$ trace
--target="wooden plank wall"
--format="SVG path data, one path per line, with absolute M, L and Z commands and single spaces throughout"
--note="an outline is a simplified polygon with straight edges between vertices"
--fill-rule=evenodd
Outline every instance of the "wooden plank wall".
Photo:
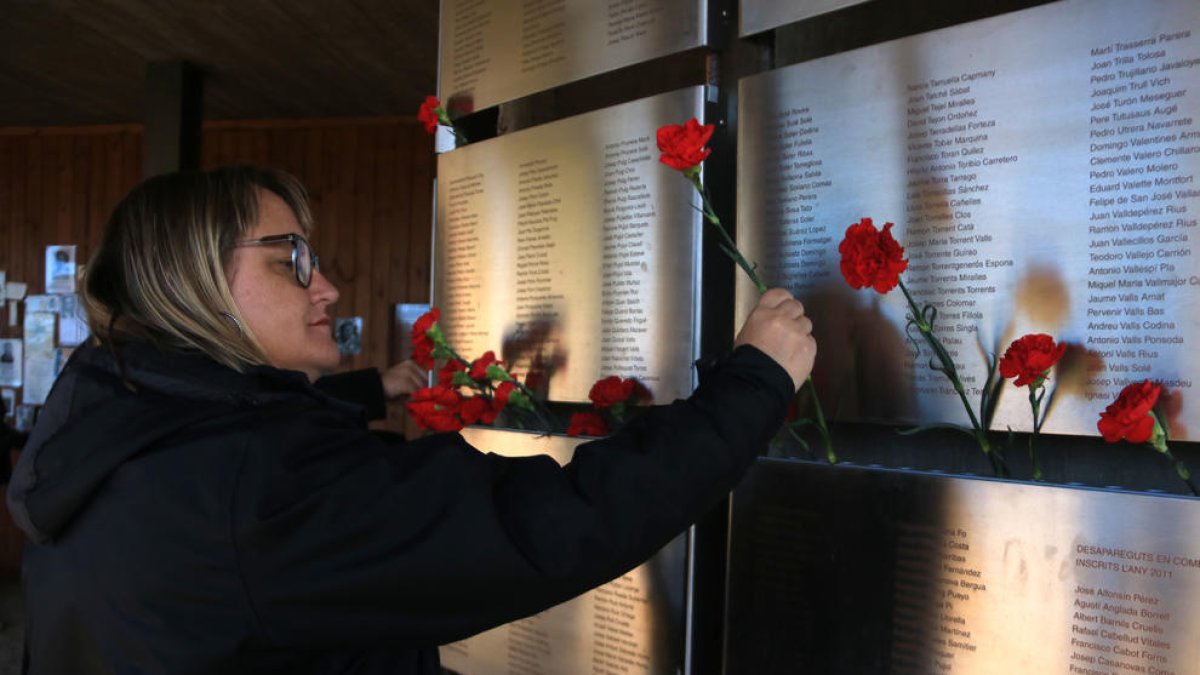
M 86 259 L 92 243 L 97 241 L 109 212 L 124 194 L 141 179 L 142 136 L 139 126 L 115 126 L 72 129 L 0 129 L 0 269 L 6 270 L 8 280 L 28 282 L 30 294 L 44 292 L 44 258 L 46 245 L 78 244 L 80 260 Z M 8 337 L 12 334 L 4 320 L 0 329 Z
M 432 191 L 435 162 L 432 140 L 412 117 L 348 119 L 217 122 L 205 124 L 202 157 L 203 169 L 238 162 L 278 167 L 297 175 L 310 190 L 317 223 L 313 244 L 321 258 L 322 269 L 339 289 L 342 297 L 330 312 L 335 317 L 363 317 L 363 353 L 343 360 L 343 368 L 385 367 L 393 361 L 397 337 L 392 329 L 395 303 L 428 303 L 430 291 Z M 87 260 L 114 205 L 141 179 L 142 135 L 138 125 L 94 127 L 0 129 L 0 266 L 11 281 L 27 281 L 31 294 L 44 291 L 44 254 L 46 245 L 76 244 L 80 262 Z M 10 329 L 0 309 L 0 337 L 20 337 L 20 329 Z

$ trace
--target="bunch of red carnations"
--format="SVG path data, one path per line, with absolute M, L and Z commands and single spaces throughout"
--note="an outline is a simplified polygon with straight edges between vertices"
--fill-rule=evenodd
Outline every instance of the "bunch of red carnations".
M 501 414 L 512 413 L 509 421 L 519 428 L 524 426 L 523 420 L 530 417 L 535 419 L 542 432 L 554 431 L 549 415 L 540 410 L 531 391 L 505 368 L 491 350 L 471 362 L 457 354 L 447 341 L 439 323 L 440 313 L 436 306 L 418 319 L 412 327 L 413 360 L 432 371 L 440 360 L 443 364 L 437 370 L 437 384 L 416 391 L 406 405 L 414 421 L 420 428 L 436 432 L 455 432 L 469 425 L 491 425 Z M 651 403 L 651 392 L 637 379 L 609 376 L 596 382 L 588 393 L 594 410 L 572 414 L 567 430 L 568 435 L 603 436 L 625 421 L 632 407 Z
M 419 108 L 417 118 L 424 126 L 427 132 L 432 135 L 436 134 L 438 127 L 443 126 L 451 130 L 455 139 L 455 147 L 460 147 L 468 144 L 468 139 L 458 128 L 451 119 L 446 109 L 441 103 L 437 97 L 430 95 L 424 101 Z
M 406 407 L 420 428 L 439 432 L 456 431 L 473 424 L 492 424 L 506 408 L 538 415 L 529 391 L 509 373 L 491 350 L 472 361 L 465 360 L 449 346 L 439 324 L 439 310 L 435 307 L 418 319 L 412 328 L 413 360 L 426 368 L 434 369 L 438 360 L 443 361 L 436 386 L 422 388 L 412 395 Z

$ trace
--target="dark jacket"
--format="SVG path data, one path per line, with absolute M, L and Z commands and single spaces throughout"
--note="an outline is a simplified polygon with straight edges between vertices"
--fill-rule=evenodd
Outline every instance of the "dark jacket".
M 782 420 L 792 389 L 783 369 L 755 349 L 743 346 L 713 372 L 689 399 L 655 409 L 613 437 L 581 445 L 566 468 L 545 457 L 509 458 L 478 452 L 456 434 L 438 434 L 399 446 L 367 431 L 360 407 L 330 398 L 308 384 L 303 374 L 263 367 L 241 375 L 200 356 L 161 352 L 143 345 L 124 348 L 119 363 L 103 348 L 80 348 L 56 385 L 15 471 L 9 497 L 10 510 L 33 541 L 22 562 L 31 673 L 438 673 L 436 646 L 547 608 L 613 578 L 647 558 L 730 491 Z

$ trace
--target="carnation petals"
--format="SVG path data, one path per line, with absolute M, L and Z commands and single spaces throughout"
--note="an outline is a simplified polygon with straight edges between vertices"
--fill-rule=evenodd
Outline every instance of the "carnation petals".
M 441 106 L 439 99 L 434 96 L 427 96 L 419 109 L 417 117 L 420 122 L 424 125 L 427 132 L 431 134 L 435 134 L 439 121 L 439 116 L 437 111 Z
M 890 230 L 894 225 L 890 222 L 886 222 L 882 231 L 876 230 L 871 218 L 862 218 L 859 222 L 848 227 L 845 236 L 838 249 L 841 256 L 840 270 L 849 285 L 856 289 L 870 287 L 882 294 L 886 294 L 898 285 L 900 275 L 907 269 L 908 260 L 903 258 L 904 249 L 893 237 Z
M 1114 401 L 1100 415 L 1098 429 L 1107 442 L 1114 442 L 1125 440 L 1134 443 L 1150 442 L 1153 438 L 1156 420 L 1152 413 L 1163 388 L 1158 384 L 1147 380 L 1140 383 L 1133 383 L 1125 387 Z
M 694 117 L 683 125 L 667 125 L 659 128 L 657 132 L 657 144 L 661 154 L 660 161 L 670 167 L 680 171 L 687 171 L 699 165 L 710 155 L 711 149 L 705 147 L 712 135 L 715 127 L 710 124 L 701 125 Z
M 1048 371 L 1056 365 L 1066 351 L 1067 344 L 1056 344 L 1051 336 L 1039 333 L 1025 335 L 1013 342 L 1005 352 L 999 363 L 999 373 L 1004 379 L 1016 378 L 1014 385 L 1019 387 L 1029 385 L 1036 387 L 1040 385 L 1048 375 Z

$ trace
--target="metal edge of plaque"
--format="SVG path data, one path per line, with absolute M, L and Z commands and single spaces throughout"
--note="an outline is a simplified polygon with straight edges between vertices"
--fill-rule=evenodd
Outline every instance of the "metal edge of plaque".
M 866 2 L 866 0 L 792 0 L 742 0 L 739 4 L 739 37 L 745 37 L 768 31 L 789 24 Z

